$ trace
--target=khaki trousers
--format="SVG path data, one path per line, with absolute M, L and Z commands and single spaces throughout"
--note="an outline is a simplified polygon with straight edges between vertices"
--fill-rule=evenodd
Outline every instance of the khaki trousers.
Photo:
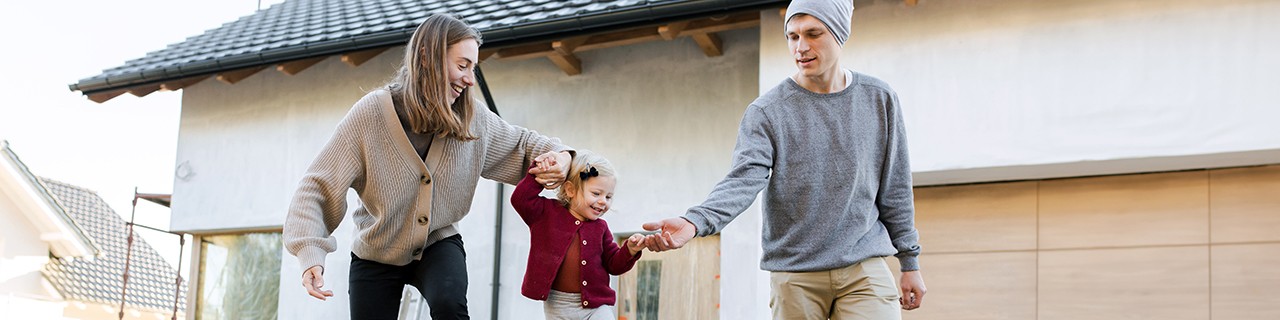
M 770 304 L 774 319 L 825 319 L 844 320 L 849 319 L 884 320 L 888 319 L 895 320 L 901 319 L 898 287 L 885 259 L 881 257 L 873 257 L 847 267 L 830 270 L 809 272 L 771 272 L 771 282 L 772 292 Z

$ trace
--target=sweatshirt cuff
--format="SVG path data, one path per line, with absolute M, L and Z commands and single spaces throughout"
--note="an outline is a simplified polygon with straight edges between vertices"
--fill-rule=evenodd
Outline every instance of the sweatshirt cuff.
M 313 246 L 306 246 L 299 250 L 296 255 L 299 261 L 302 272 L 313 266 L 321 266 L 323 272 L 326 257 L 328 252 L 321 248 Z
M 696 214 L 689 212 L 681 217 L 695 226 L 695 237 L 703 237 L 711 235 L 711 229 L 707 220 L 700 215 Z
M 913 256 L 898 256 L 901 268 L 900 271 L 905 272 L 914 271 L 918 271 L 919 267 L 918 256 L 911 255 Z

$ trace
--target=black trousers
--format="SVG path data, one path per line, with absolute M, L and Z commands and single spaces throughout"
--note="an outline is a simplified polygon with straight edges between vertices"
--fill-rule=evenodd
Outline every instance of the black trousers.
M 352 253 L 349 280 L 350 311 L 352 319 L 397 319 L 402 291 L 405 284 L 414 286 L 428 303 L 431 319 L 469 319 L 466 297 L 468 282 L 463 243 L 460 235 L 454 235 L 437 242 L 426 248 L 421 259 L 404 266 L 395 266 L 362 259 Z

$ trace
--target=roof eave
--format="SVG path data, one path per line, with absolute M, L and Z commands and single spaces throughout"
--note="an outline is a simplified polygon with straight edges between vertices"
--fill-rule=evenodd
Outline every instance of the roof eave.
M 372 48 L 400 45 L 406 42 L 415 28 L 397 30 L 303 45 L 218 58 L 169 67 L 113 76 L 87 78 L 67 86 L 72 91 L 79 91 L 86 95 L 121 90 L 133 87 L 155 85 L 184 78 L 199 76 L 209 76 L 219 72 Z M 596 14 L 533 22 L 481 30 L 487 46 L 509 45 L 549 38 L 560 35 L 580 33 L 602 29 L 623 28 L 639 24 L 654 23 L 742 10 L 759 9 L 785 4 L 790 1 L 774 0 L 719 0 L 715 1 L 672 1 L 647 5 L 642 7 L 607 12 Z

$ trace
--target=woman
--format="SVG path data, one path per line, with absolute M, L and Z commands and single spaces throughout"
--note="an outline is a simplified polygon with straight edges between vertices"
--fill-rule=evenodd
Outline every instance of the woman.
M 553 166 L 529 169 L 548 190 L 562 184 L 573 154 L 557 140 L 507 123 L 471 100 L 470 91 L 481 38 L 477 30 L 448 15 L 432 15 L 419 26 L 406 46 L 405 59 L 397 75 L 383 88 L 370 92 L 354 105 L 301 180 L 284 225 L 284 245 L 301 262 L 303 283 L 309 294 L 323 301 L 333 293 L 323 289 L 324 257 L 336 249 L 336 240 L 331 234 L 346 214 L 346 189 L 355 188 L 363 203 L 352 215 L 357 231 L 352 247 L 349 285 L 352 318 L 365 319 L 396 319 L 402 286 L 413 284 L 426 299 L 433 319 L 468 318 L 466 303 L 467 274 L 462 240 L 455 225 L 468 213 L 479 177 L 516 184 L 534 161 L 549 161 Z

